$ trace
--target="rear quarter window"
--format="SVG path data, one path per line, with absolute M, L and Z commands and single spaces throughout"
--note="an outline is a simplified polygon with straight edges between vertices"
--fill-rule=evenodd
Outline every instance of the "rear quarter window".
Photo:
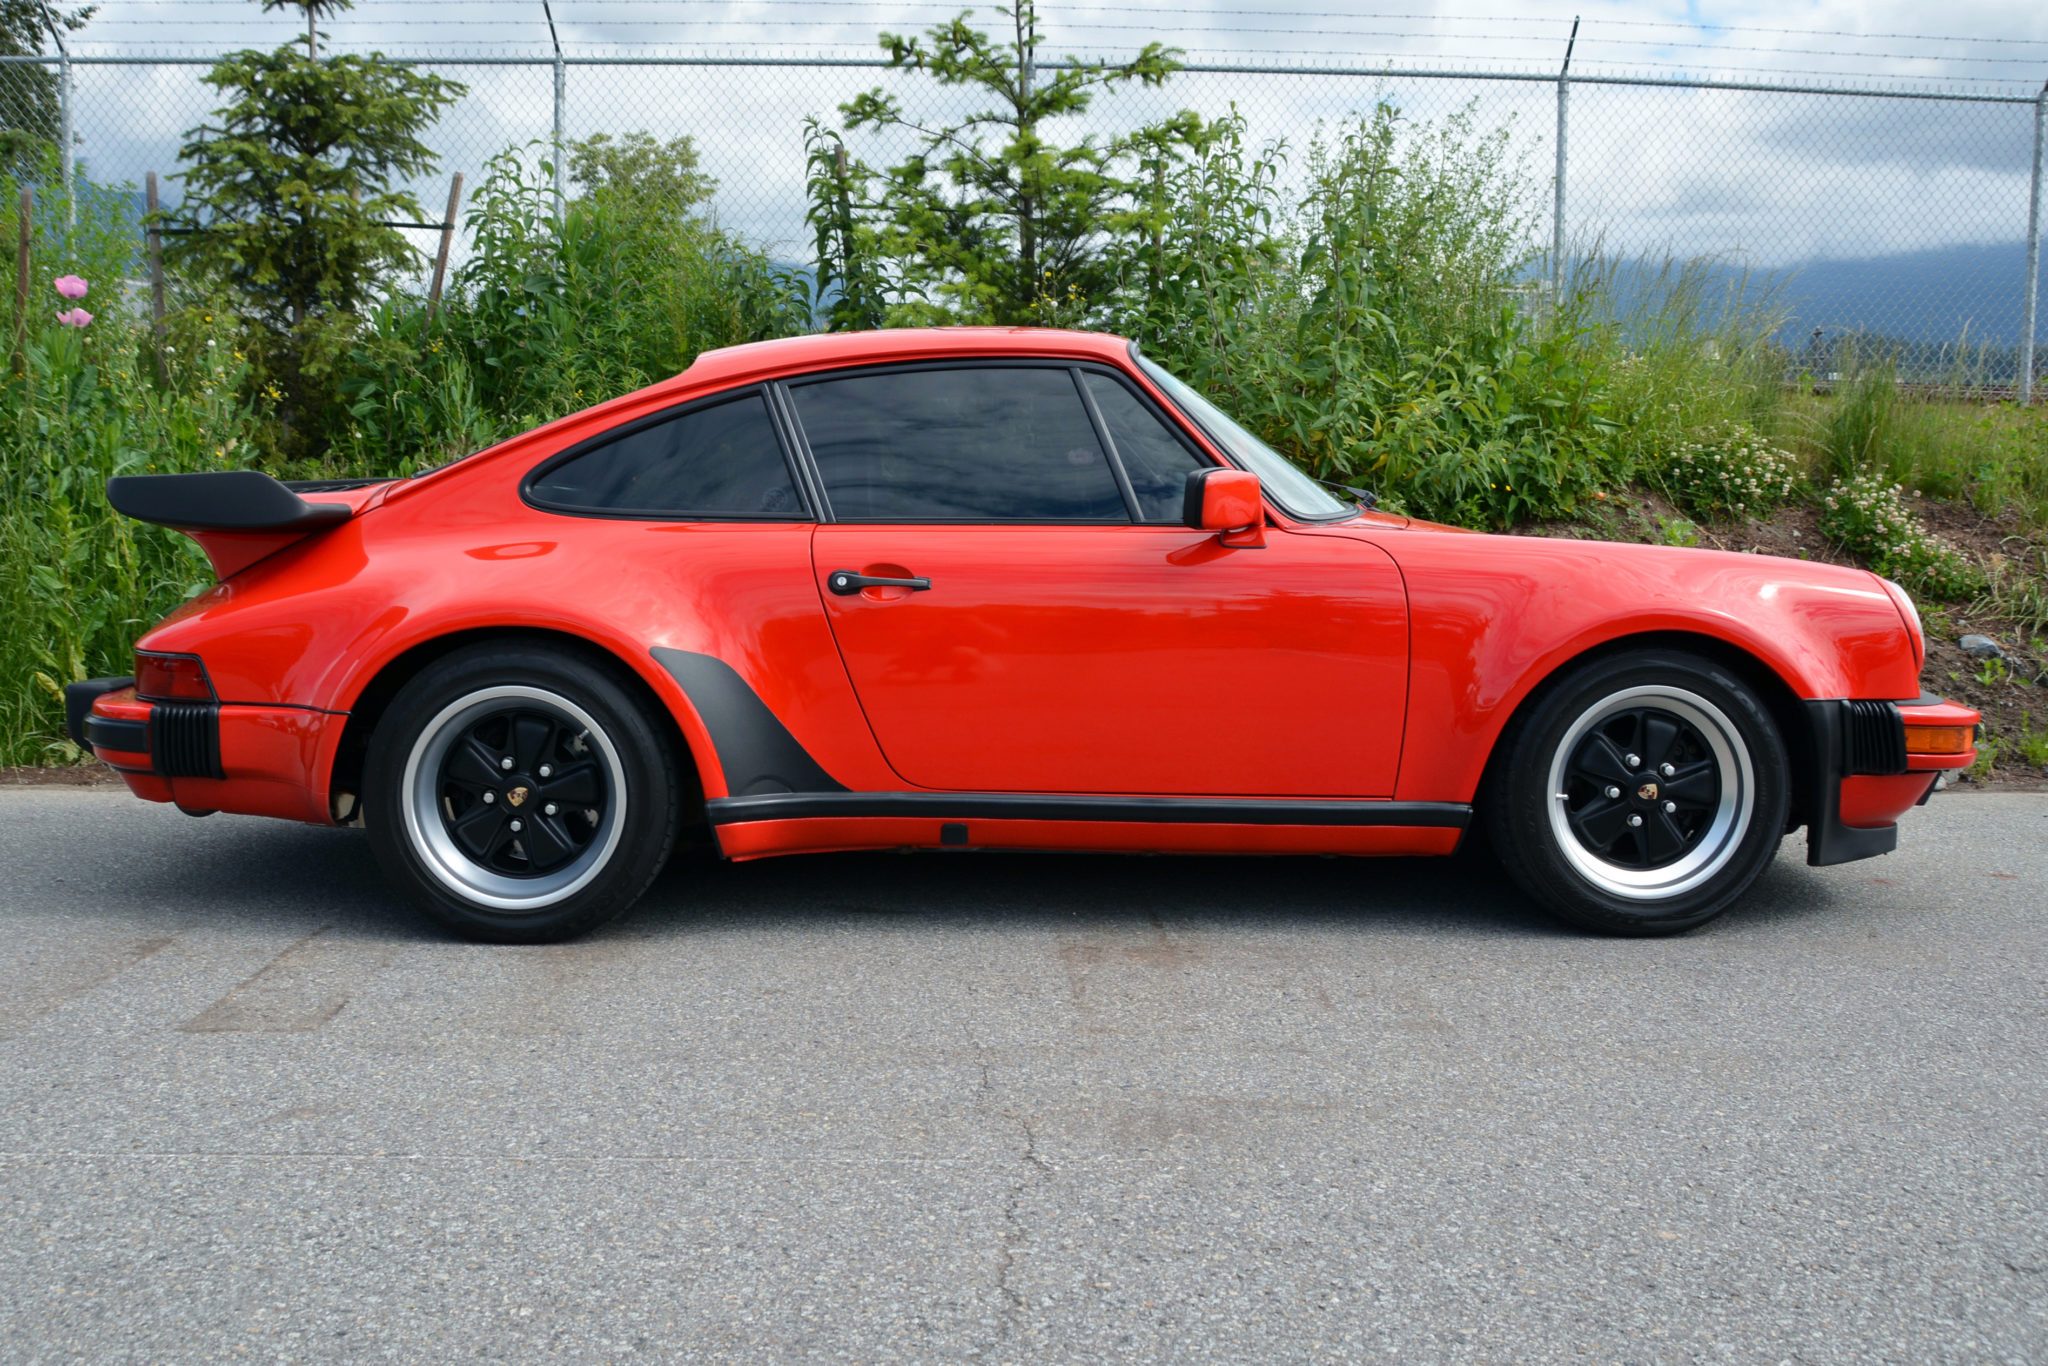
M 808 516 L 794 483 L 764 395 L 757 391 L 637 423 L 546 467 L 529 481 L 527 495 L 534 504 L 556 510 L 675 520 L 761 519 L 802 520 Z

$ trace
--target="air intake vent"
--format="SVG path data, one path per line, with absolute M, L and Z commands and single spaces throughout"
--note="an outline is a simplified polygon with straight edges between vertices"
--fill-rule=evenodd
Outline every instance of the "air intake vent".
M 1906 771 L 1907 763 L 1903 721 L 1898 708 L 1889 701 L 1845 701 L 1844 765 L 1845 773 L 1855 775 L 1889 775 Z
M 203 702 L 157 702 L 152 705 L 149 722 L 152 763 L 157 773 L 172 777 L 222 777 L 220 755 L 217 705 Z

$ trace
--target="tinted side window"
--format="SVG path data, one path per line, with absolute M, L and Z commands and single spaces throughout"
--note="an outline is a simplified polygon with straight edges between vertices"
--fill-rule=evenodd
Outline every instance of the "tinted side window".
M 1130 390 L 1110 376 L 1090 372 L 1083 377 L 1130 480 L 1145 522 L 1180 522 L 1187 472 L 1208 464 L 1154 415 Z
M 836 518 L 843 521 L 1128 521 L 1128 512 L 1071 377 L 1065 369 L 979 366 L 956 369 L 925 369 L 801 383 L 790 390 Z
M 756 392 L 648 424 L 603 444 L 545 472 L 529 486 L 534 501 L 551 506 L 688 520 L 697 518 L 750 517 L 801 519 L 806 515 L 792 480 L 763 395 Z

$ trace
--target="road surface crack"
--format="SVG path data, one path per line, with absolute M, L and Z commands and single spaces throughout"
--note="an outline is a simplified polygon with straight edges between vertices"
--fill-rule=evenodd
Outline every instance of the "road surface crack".
M 988 1061 L 980 1062 L 980 1084 L 977 1091 L 977 1103 L 990 1104 L 996 1114 L 1016 1125 L 1022 1137 L 1021 1170 L 1007 1193 L 1001 1213 L 1001 1234 L 997 1249 L 995 1283 L 999 1298 L 1000 1315 L 995 1339 L 989 1345 L 988 1355 L 997 1355 L 1003 1344 L 1013 1339 L 1028 1305 L 1024 1294 L 1014 1283 L 1018 1254 L 1028 1232 L 1022 1205 L 1027 1195 L 1053 1175 L 1056 1169 L 1039 1150 L 1038 1134 L 1030 1117 L 1014 1107 L 993 1105 L 997 1093 Z

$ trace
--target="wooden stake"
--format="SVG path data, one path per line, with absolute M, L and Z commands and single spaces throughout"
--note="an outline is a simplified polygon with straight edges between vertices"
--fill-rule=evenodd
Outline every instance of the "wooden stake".
M 429 295 L 428 322 L 432 321 L 437 311 L 442 292 L 463 185 L 463 175 L 458 172 L 453 175 L 439 242 Z
M 166 370 L 163 351 L 165 335 L 166 295 L 159 227 L 157 217 L 159 210 L 159 190 L 157 172 L 151 171 L 146 175 L 147 253 L 150 273 L 153 339 L 156 352 L 156 364 L 160 380 L 164 379 Z
M 29 305 L 33 199 L 31 189 L 21 188 L 19 198 L 18 211 L 19 233 L 15 295 L 15 321 L 11 363 L 14 374 L 22 373 L 25 365 L 23 351 L 25 340 L 27 310 Z

